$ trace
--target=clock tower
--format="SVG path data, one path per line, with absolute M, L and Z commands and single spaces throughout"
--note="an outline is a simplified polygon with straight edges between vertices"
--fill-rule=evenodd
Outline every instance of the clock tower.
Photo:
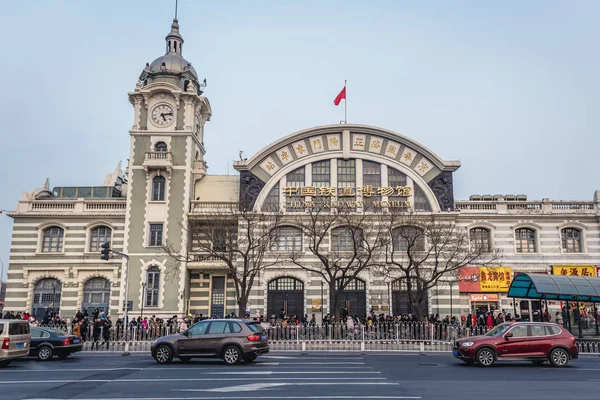
M 176 251 L 185 253 L 187 241 L 187 214 L 190 208 L 195 182 L 206 175 L 204 136 L 204 126 L 211 116 L 210 104 L 201 91 L 206 85 L 200 82 L 195 68 L 183 56 L 184 41 L 179 31 L 179 24 L 176 17 L 165 40 L 165 54 L 145 66 L 133 92 L 128 94 L 134 111 L 133 125 L 130 131 L 130 158 L 128 174 L 129 182 L 125 228 L 124 251 L 130 255 L 128 277 L 129 283 L 128 298 L 134 314 L 138 314 L 143 307 L 144 314 L 168 317 L 176 314 L 181 316 L 186 310 L 188 288 L 187 269 L 185 263 L 177 264 L 167 256 L 162 247 L 167 243 Z M 124 304 L 125 279 L 122 279 L 120 304 Z

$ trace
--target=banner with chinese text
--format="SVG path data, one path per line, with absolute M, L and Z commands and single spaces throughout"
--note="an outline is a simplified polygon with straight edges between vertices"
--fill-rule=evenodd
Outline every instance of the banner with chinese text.
M 595 265 L 593 266 L 588 265 L 584 266 L 580 265 L 552 265 L 552 273 L 555 275 L 580 276 L 591 276 L 589 277 L 597 276 L 597 270 Z
M 509 287 L 512 280 L 511 267 L 500 266 L 502 267 L 468 267 L 460 268 L 458 272 L 459 286 L 459 292 L 464 293 L 477 293 L 482 292 L 493 293 L 508 292 Z

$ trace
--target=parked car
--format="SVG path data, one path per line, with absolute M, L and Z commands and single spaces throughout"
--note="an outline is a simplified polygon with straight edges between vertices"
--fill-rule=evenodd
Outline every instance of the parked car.
M 455 342 L 453 348 L 453 355 L 469 364 L 477 364 L 484 367 L 489 367 L 497 361 L 530 361 L 536 364 L 542 364 L 548 360 L 554 367 L 563 367 L 567 365 L 570 359 L 578 359 L 578 350 L 574 336 L 561 325 L 550 323 L 513 322 L 501 324 L 481 336 L 476 336 L 460 339 Z
M 243 360 L 249 363 L 254 361 L 258 355 L 267 353 L 269 349 L 266 333 L 259 322 L 236 319 L 215 319 L 198 322 L 182 333 L 161 337 L 154 341 L 151 347 L 152 357 L 160 364 L 166 364 L 171 362 L 175 356 L 185 363 L 195 357 L 203 357 L 222 358 L 226 364 L 235 364 Z
M 67 358 L 70 354 L 81 351 L 83 344 L 79 337 L 56 329 L 41 327 L 31 327 L 31 344 L 29 352 L 29 356 L 35 356 L 42 361 L 46 361 L 51 359 L 55 355 L 62 359 Z
M 30 327 L 28 322 L 23 320 L 0 320 L 0 367 L 7 366 L 12 360 L 28 356 L 30 346 Z

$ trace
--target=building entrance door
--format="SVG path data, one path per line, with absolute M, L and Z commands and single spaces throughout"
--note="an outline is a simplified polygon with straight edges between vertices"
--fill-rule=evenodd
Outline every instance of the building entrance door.
M 291 317 L 296 315 L 299 320 L 304 316 L 305 312 L 304 307 L 304 290 L 303 283 L 295 278 L 283 277 L 269 282 L 267 296 L 267 315 L 271 318 L 274 314 L 277 318 L 281 318 L 281 314 Z
M 223 318 L 225 311 L 225 277 L 221 276 L 212 277 L 211 304 L 211 318 Z
M 348 315 L 357 315 L 361 319 L 365 317 L 367 312 L 365 282 L 359 279 L 354 279 L 348 283 L 340 294 L 338 309 L 335 313 L 336 318 L 339 318 L 342 314 L 343 309 L 346 308 Z M 339 285 L 339 279 L 337 283 Z

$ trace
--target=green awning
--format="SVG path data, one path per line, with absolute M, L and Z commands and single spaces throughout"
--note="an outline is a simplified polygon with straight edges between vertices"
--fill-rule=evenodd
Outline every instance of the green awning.
M 517 298 L 543 299 L 565 301 L 597 302 L 600 303 L 600 277 L 572 276 L 522 273 L 514 277 L 508 292 L 508 297 Z

